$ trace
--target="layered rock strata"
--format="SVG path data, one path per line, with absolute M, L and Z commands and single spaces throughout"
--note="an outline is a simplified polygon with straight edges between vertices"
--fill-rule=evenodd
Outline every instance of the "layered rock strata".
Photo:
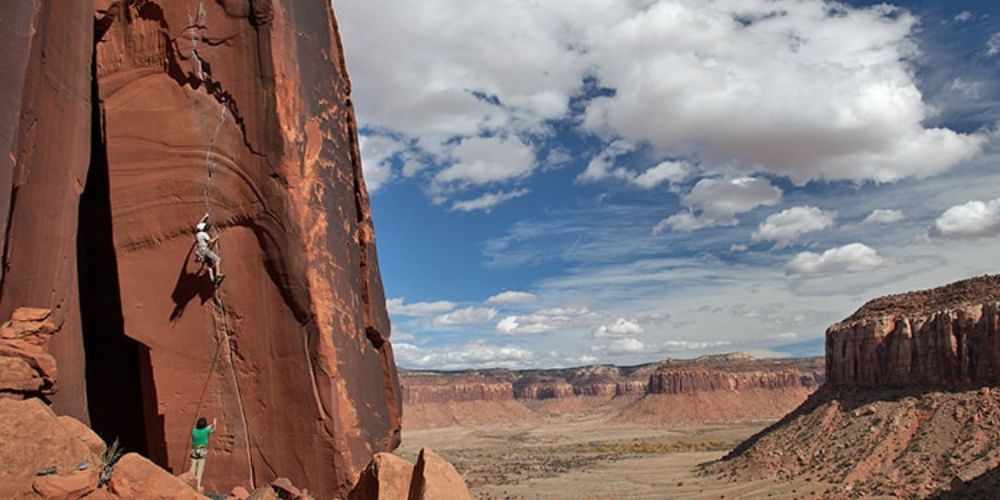
M 325 497 L 345 494 L 373 454 L 398 445 L 401 405 L 368 200 L 362 176 L 349 83 L 331 3 L 323 0 L 173 0 L 87 1 L 28 0 L 1 4 L 4 97 L 0 101 L 0 143 L 10 154 L 0 155 L 0 222 L 3 265 L 0 287 L 0 317 L 8 317 L 20 306 L 45 307 L 59 333 L 51 341 L 51 354 L 60 366 L 59 391 L 51 397 L 56 411 L 87 421 L 106 439 L 121 438 L 126 447 L 174 470 L 186 469 L 190 429 L 198 416 L 217 417 L 221 425 L 210 450 L 205 484 L 223 492 L 233 485 L 267 484 L 279 470 Z M 219 239 L 225 283 L 216 294 L 205 270 L 193 261 L 192 225 L 207 211 Z
M 844 321 L 827 329 L 826 354 L 827 372 L 832 386 L 860 386 L 872 388 L 910 386 L 958 386 L 979 383 L 988 383 L 1000 380 L 1000 276 L 987 276 L 958 282 L 935 289 L 890 296 L 872 300 Z
M 509 401 L 514 399 L 514 389 L 511 382 L 497 379 L 473 377 L 455 377 L 413 376 L 404 378 L 405 382 L 401 387 L 403 402 L 407 404 L 436 403 L 466 401 Z
M 680 394 L 717 391 L 725 391 L 736 392 L 756 389 L 771 390 L 798 388 L 813 390 L 821 386 L 825 378 L 822 360 L 815 358 L 799 360 L 756 360 L 745 358 L 722 362 L 711 357 L 705 357 L 689 362 L 670 362 L 658 368 L 650 377 L 648 385 L 648 394 Z
M 827 330 L 828 383 L 791 414 L 738 447 L 712 470 L 736 477 L 779 478 L 804 477 L 837 485 L 825 496 L 836 497 L 891 495 L 902 497 L 928 497 L 956 489 L 959 495 L 991 482 L 1000 460 L 995 444 L 1000 438 L 1000 393 L 995 386 L 1000 346 L 996 342 L 1000 276 L 983 276 L 928 290 L 884 297 L 869 302 L 850 317 Z
M 792 360 L 756 360 L 744 354 L 730 354 L 687 360 L 675 360 L 629 367 L 601 365 L 567 369 L 510 371 L 505 369 L 457 372 L 405 372 L 401 376 L 408 427 L 496 424 L 498 415 L 512 422 L 532 421 L 553 414 L 600 412 L 620 422 L 687 424 L 703 422 L 725 422 L 777 418 L 798 405 L 823 382 L 823 361 L 819 358 Z M 686 399 L 670 399 L 679 395 L 692 396 Z
M 0 398 L 26 399 L 32 397 L 50 397 L 56 393 L 57 364 L 55 360 L 48 351 L 48 345 L 52 336 L 56 331 L 56 327 L 49 319 L 52 312 L 46 309 L 20 308 L 14 311 L 10 320 L 0 325 Z

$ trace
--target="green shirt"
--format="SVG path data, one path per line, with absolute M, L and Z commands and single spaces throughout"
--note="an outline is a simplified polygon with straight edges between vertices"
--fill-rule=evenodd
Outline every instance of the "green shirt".
M 212 426 L 207 426 L 202 429 L 194 428 L 192 431 L 192 448 L 202 448 L 207 447 L 209 438 L 213 431 Z

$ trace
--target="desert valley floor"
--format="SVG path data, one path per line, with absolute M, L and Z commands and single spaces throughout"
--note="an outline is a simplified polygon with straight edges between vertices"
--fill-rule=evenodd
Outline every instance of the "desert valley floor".
M 837 494 L 835 485 L 802 480 L 789 482 L 735 480 L 727 477 L 701 473 L 699 464 L 715 460 L 771 422 L 760 422 L 675 428 L 633 425 L 609 425 L 604 416 L 591 414 L 555 417 L 539 423 L 510 426 L 500 425 L 404 430 L 403 445 L 396 453 L 412 461 L 421 446 L 430 446 L 454 464 L 465 477 L 474 496 L 482 499 L 677 498 L 828 498 Z

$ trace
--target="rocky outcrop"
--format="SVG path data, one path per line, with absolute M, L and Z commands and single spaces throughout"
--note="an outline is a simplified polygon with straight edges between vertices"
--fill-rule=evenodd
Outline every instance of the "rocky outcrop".
M 0 102 L 0 144 L 9 154 L 0 155 L 0 254 L 0 318 L 27 304 L 52 310 L 49 320 L 58 330 L 49 349 L 59 368 L 59 391 L 50 395 L 56 411 L 89 423 L 106 440 L 120 436 L 125 447 L 175 471 L 186 469 L 190 427 L 199 416 L 218 417 L 220 424 L 210 450 L 204 484 L 218 491 L 269 483 L 279 470 L 325 497 L 345 494 L 372 455 L 398 445 L 401 406 L 368 199 L 362 176 L 350 87 L 331 4 L 324 0 L 181 0 L 87 1 L 27 0 L 0 4 L 5 93 Z M 228 277 L 218 293 L 192 256 L 192 225 L 207 211 L 221 242 L 222 270 Z M 43 365 L 23 359 L 40 377 L 30 381 L 22 363 L 5 361 L 4 373 L 18 374 L 18 393 L 49 391 Z
M 409 488 L 413 475 L 414 465 L 399 457 L 390 453 L 378 453 L 373 458 L 371 462 L 364 470 L 360 476 L 358 482 L 348 496 L 348 500 L 396 500 L 406 498 L 409 492 Z
M 383 453 L 377 454 L 363 472 L 357 484 L 348 496 L 349 500 L 395 500 L 399 499 L 420 500 L 471 500 L 471 495 L 463 478 L 450 463 L 428 448 L 421 448 L 416 466 L 394 455 Z
M 121 457 L 115 465 L 109 484 L 109 490 L 121 498 L 144 498 L 162 500 L 198 500 L 208 498 L 199 494 L 182 480 L 168 473 L 144 457 L 135 453 L 129 453 Z
M 997 389 L 997 306 L 1000 299 L 1000 278 L 988 276 L 965 280 L 935 289 L 879 298 L 868 303 L 844 321 L 827 329 L 827 384 L 787 417 L 740 445 L 722 461 L 708 468 L 732 477 L 778 478 L 806 478 L 835 485 L 824 497 L 859 497 L 873 495 L 908 497 L 948 496 L 951 488 L 957 496 L 992 483 L 1000 460 L 995 444 L 1000 438 L 1000 393 Z
M 0 398 L 6 397 L 21 398 L 52 396 L 56 391 L 55 382 L 57 374 L 56 361 L 48 352 L 48 345 L 51 337 L 56 331 L 56 326 L 50 321 L 51 311 L 46 309 L 20 308 L 13 312 L 10 320 L 0 325 Z
M 708 422 L 732 422 L 778 418 L 798 405 L 823 382 L 824 363 L 820 358 L 789 360 L 756 360 L 746 354 L 728 354 L 688 360 L 674 360 L 628 367 L 601 365 L 565 369 L 512 371 L 508 370 L 488 370 L 457 372 L 405 372 L 401 376 L 408 428 L 498 424 L 505 419 L 511 422 L 529 422 L 553 415 L 589 412 L 603 413 L 621 423 L 666 424 L 692 424 Z M 670 399 L 672 395 L 697 395 L 686 400 Z
M 680 394 L 719 391 L 740 392 L 754 389 L 771 390 L 793 388 L 816 389 L 824 382 L 824 374 L 822 360 L 815 358 L 799 360 L 754 360 L 750 358 L 729 359 L 724 361 L 717 358 L 707 357 L 689 361 L 671 361 L 660 367 L 649 377 L 648 394 Z
M 418 459 L 413 471 L 413 476 L 409 490 L 408 500 L 471 500 L 472 498 L 463 478 L 450 463 L 428 448 L 424 448 L 419 451 Z
M 570 397 L 575 396 L 575 387 L 565 380 L 534 376 L 529 376 L 516 380 L 514 387 L 514 394 L 517 399 L 528 399 L 537 400 Z
M 401 388 L 404 403 L 408 404 L 453 402 L 464 401 L 509 401 L 514 399 L 514 390 L 511 382 L 497 379 L 473 377 L 440 377 L 431 375 L 427 376 L 414 375 L 405 378 Z
M 940 288 L 879 298 L 867 303 L 852 316 L 828 329 L 826 348 L 827 371 L 830 383 L 837 386 L 860 386 L 872 388 L 909 386 L 926 387 L 958 386 L 979 383 L 991 383 L 1000 380 L 1000 276 L 984 276 L 954 283 Z

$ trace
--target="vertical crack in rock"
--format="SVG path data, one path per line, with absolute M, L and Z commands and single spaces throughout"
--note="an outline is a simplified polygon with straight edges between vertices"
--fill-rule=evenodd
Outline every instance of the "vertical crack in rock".
M 214 332 L 218 342 L 225 342 L 229 363 L 229 367 L 233 382 L 233 387 L 238 405 L 246 446 L 245 445 L 248 467 L 248 479 L 252 488 L 256 488 L 257 482 L 252 452 L 253 442 L 248 422 L 244 399 L 235 365 L 235 357 L 239 355 L 234 350 L 234 341 L 227 317 L 228 313 L 225 304 L 222 299 L 222 291 L 217 291 L 215 295 L 215 305 L 213 309 L 213 322 Z M 224 338 L 218 338 L 220 323 Z
M 114 243 L 107 153 L 95 59 L 92 63 L 91 140 L 91 160 L 80 202 L 77 231 L 77 258 L 81 321 L 84 346 L 87 397 L 91 426 L 107 443 L 118 439 L 125 449 L 143 454 L 162 466 L 167 465 L 162 417 L 157 414 L 156 396 L 148 347 L 128 337 L 125 333 L 117 260 Z M 101 24 L 95 22 L 95 35 L 101 36 Z

